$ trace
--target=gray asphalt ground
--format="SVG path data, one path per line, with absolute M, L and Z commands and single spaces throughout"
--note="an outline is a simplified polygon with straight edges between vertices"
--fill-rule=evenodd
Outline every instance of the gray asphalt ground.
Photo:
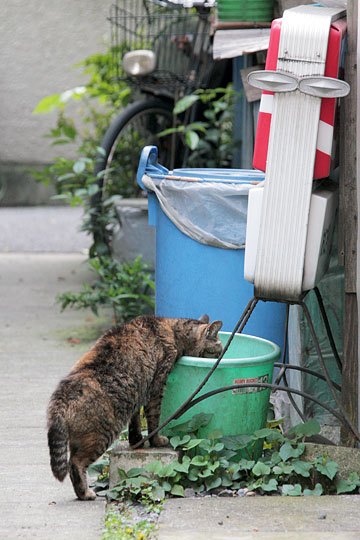
M 62 314 L 54 299 L 57 293 L 79 288 L 83 281 L 91 279 L 85 263 L 89 239 L 78 231 L 81 216 L 78 209 L 56 208 L 0 209 L 0 295 L 2 306 L 0 313 L 0 362 L 1 372 L 0 413 L 0 540 L 25 539 L 35 538 L 41 540 L 100 539 L 104 512 L 104 501 L 80 502 L 75 499 L 69 479 L 60 484 L 51 476 L 46 439 L 45 412 L 48 400 L 57 382 L 91 343 L 99 330 L 99 322 L 90 313 L 67 310 Z M 159 525 L 159 540 L 226 540 L 230 538 L 246 540 L 350 540 L 360 539 L 360 496 L 290 498 L 286 497 L 258 497 L 175 499 L 167 501 L 161 514 Z
M 80 230 L 81 224 L 82 209 L 77 207 L 40 206 L 38 207 L 18 207 L 0 208 L 0 252 L 26 252 L 39 253 L 43 252 L 66 253 L 70 252 L 79 253 L 90 246 L 90 237 L 84 232 Z
M 92 314 L 69 310 L 62 313 L 54 300 L 57 293 L 78 289 L 84 280 L 90 279 L 86 263 L 86 255 L 80 252 L 86 250 L 88 239 L 75 231 L 80 223 L 78 209 L 0 209 L 0 295 L 2 306 L 0 313 L 0 364 L 1 368 L 0 421 L 0 540 L 33 538 L 46 540 L 81 539 L 98 539 L 103 525 L 104 505 L 103 499 L 90 504 L 76 501 L 68 476 L 62 484 L 55 480 L 50 471 L 46 437 L 46 424 L 45 413 L 48 400 L 58 381 L 66 373 L 77 358 L 88 346 L 88 334 L 95 336 L 97 323 Z

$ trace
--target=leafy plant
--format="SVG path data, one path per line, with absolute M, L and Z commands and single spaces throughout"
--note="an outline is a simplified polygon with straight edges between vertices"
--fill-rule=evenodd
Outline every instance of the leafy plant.
M 154 299 L 153 294 L 155 286 L 150 271 L 139 255 L 134 261 L 122 264 L 108 257 L 96 257 L 89 260 L 90 267 L 98 276 L 92 284 L 84 284 L 82 289 L 79 293 L 68 292 L 58 295 L 57 299 L 63 309 L 70 307 L 78 309 L 90 308 L 96 316 L 100 306 L 112 308 L 116 323 L 127 321 L 140 314 L 152 312 L 154 308 Z
M 190 111 L 194 107 L 202 111 L 203 121 L 179 122 L 177 127 L 165 130 L 160 134 L 164 136 L 173 133 L 178 133 L 182 135 L 185 143 L 191 151 L 188 159 L 187 166 L 198 167 L 231 167 L 233 150 L 233 132 L 234 102 L 236 94 L 230 83 L 226 88 L 204 89 L 198 89 L 192 94 L 184 97 L 177 102 L 174 108 L 174 114 L 178 116 Z
M 113 205 L 114 199 L 103 201 L 101 216 L 92 220 L 92 213 L 96 210 L 92 209 L 91 199 L 98 191 L 97 182 L 105 175 L 103 170 L 95 177 L 94 172 L 97 159 L 101 159 L 104 152 L 98 145 L 111 121 L 112 116 L 128 104 L 132 92 L 125 82 L 113 77 L 113 52 L 110 48 L 106 53 L 92 55 L 77 65 L 89 79 L 85 85 L 47 96 L 40 101 L 33 111 L 36 114 L 44 114 L 57 111 L 56 125 L 45 136 L 52 140 L 52 146 L 62 147 L 69 144 L 77 156 L 73 159 L 62 156 L 58 157 L 41 171 L 32 172 L 34 177 L 45 184 L 53 183 L 57 191 L 57 197 L 73 205 L 82 205 L 85 209 L 83 228 L 95 237 L 101 237 L 94 228 L 101 229 L 100 233 L 107 228 L 114 218 Z M 77 103 L 77 113 L 82 123 L 76 122 L 68 112 L 68 104 Z M 136 196 L 138 192 L 137 186 L 126 183 L 126 196 Z M 103 245 L 92 247 L 91 255 L 101 255 L 109 251 Z M 121 186 L 117 186 L 117 194 L 121 196 Z
M 277 429 L 269 428 L 260 429 L 249 435 L 241 435 L 233 437 L 224 437 L 216 431 L 207 438 L 199 438 L 196 432 L 200 426 L 209 421 L 208 415 L 197 415 L 189 422 L 177 426 L 178 432 L 170 438 L 170 443 L 173 448 L 181 451 L 181 458 L 165 465 L 158 461 L 127 471 L 119 469 L 119 479 L 116 485 L 108 494 L 109 498 L 115 500 L 139 500 L 143 502 L 155 502 L 171 496 L 184 497 L 186 488 L 191 488 L 195 493 L 214 492 L 225 489 L 230 490 L 246 489 L 263 494 L 279 494 L 285 496 L 303 496 L 355 492 L 360 486 L 360 479 L 357 473 L 353 473 L 345 480 L 337 478 L 338 465 L 325 454 L 308 461 L 303 459 L 305 450 L 304 437 L 319 433 L 320 425 L 313 420 L 292 428 L 289 439 Z M 266 449 L 259 455 L 257 449 L 260 443 Z

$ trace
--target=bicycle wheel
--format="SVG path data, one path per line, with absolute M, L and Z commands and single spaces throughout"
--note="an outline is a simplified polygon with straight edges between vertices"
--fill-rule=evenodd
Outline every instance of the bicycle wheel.
M 125 198 L 140 196 L 141 191 L 136 182 L 136 176 L 140 154 L 145 145 L 156 145 L 159 150 L 159 162 L 168 167 L 172 168 L 181 162 L 183 153 L 180 138 L 175 134 L 159 137 L 159 133 L 173 126 L 173 103 L 156 98 L 152 98 L 133 103 L 124 109 L 122 113 L 113 121 L 106 133 L 101 144 L 103 152 L 98 158 L 95 169 L 96 180 L 99 189 L 91 200 L 91 219 L 94 242 L 93 252 L 100 254 L 110 252 L 111 235 L 112 233 L 108 218 L 109 206 L 104 202 L 112 196 L 121 194 Z
M 128 106 L 113 122 L 106 133 L 101 145 L 105 153 L 98 159 L 95 170 L 98 180 L 99 191 L 96 196 L 95 201 L 99 202 L 105 200 L 108 196 L 120 194 L 124 197 L 136 197 L 141 193 L 136 181 L 136 175 L 140 154 L 143 147 L 147 145 L 156 145 L 159 150 L 159 162 L 168 167 L 174 166 L 181 158 L 181 151 L 176 141 L 174 142 L 174 135 L 159 137 L 159 133 L 173 126 L 173 103 L 155 98 L 136 102 Z M 176 160 L 172 146 L 176 151 Z

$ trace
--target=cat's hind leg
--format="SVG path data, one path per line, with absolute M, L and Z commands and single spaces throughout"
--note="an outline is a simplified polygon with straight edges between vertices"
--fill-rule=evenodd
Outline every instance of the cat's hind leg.
M 86 469 L 88 465 L 84 465 L 82 461 L 74 457 L 70 462 L 70 476 L 73 487 L 78 499 L 83 500 L 95 500 L 96 496 L 95 492 L 88 487 Z
M 162 394 L 160 394 L 150 400 L 148 404 L 144 408 L 145 413 L 147 421 L 148 431 L 149 434 L 156 429 L 159 425 L 160 413 L 162 397 Z M 169 441 L 167 437 L 158 433 L 150 438 L 150 446 L 157 447 L 163 447 L 168 445 Z
M 108 439 L 100 438 L 98 433 L 91 433 L 82 437 L 81 440 L 76 443 L 70 443 L 70 452 L 69 469 L 71 481 L 75 492 L 77 496 L 80 500 L 94 500 L 96 496 L 95 492 L 89 488 L 88 484 L 86 471 L 88 466 L 97 460 L 106 450 L 110 444 Z
M 134 413 L 130 420 L 128 428 L 128 437 L 130 446 L 134 446 L 136 444 L 142 439 L 141 426 L 140 412 L 138 411 Z

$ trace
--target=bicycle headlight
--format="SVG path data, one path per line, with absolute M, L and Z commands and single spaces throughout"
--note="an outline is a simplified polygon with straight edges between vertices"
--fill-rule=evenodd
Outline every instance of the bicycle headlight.
M 130 51 L 125 54 L 123 58 L 123 68 L 128 75 L 135 76 L 143 76 L 148 74 L 154 71 L 156 66 L 156 55 L 152 50 L 138 50 Z

